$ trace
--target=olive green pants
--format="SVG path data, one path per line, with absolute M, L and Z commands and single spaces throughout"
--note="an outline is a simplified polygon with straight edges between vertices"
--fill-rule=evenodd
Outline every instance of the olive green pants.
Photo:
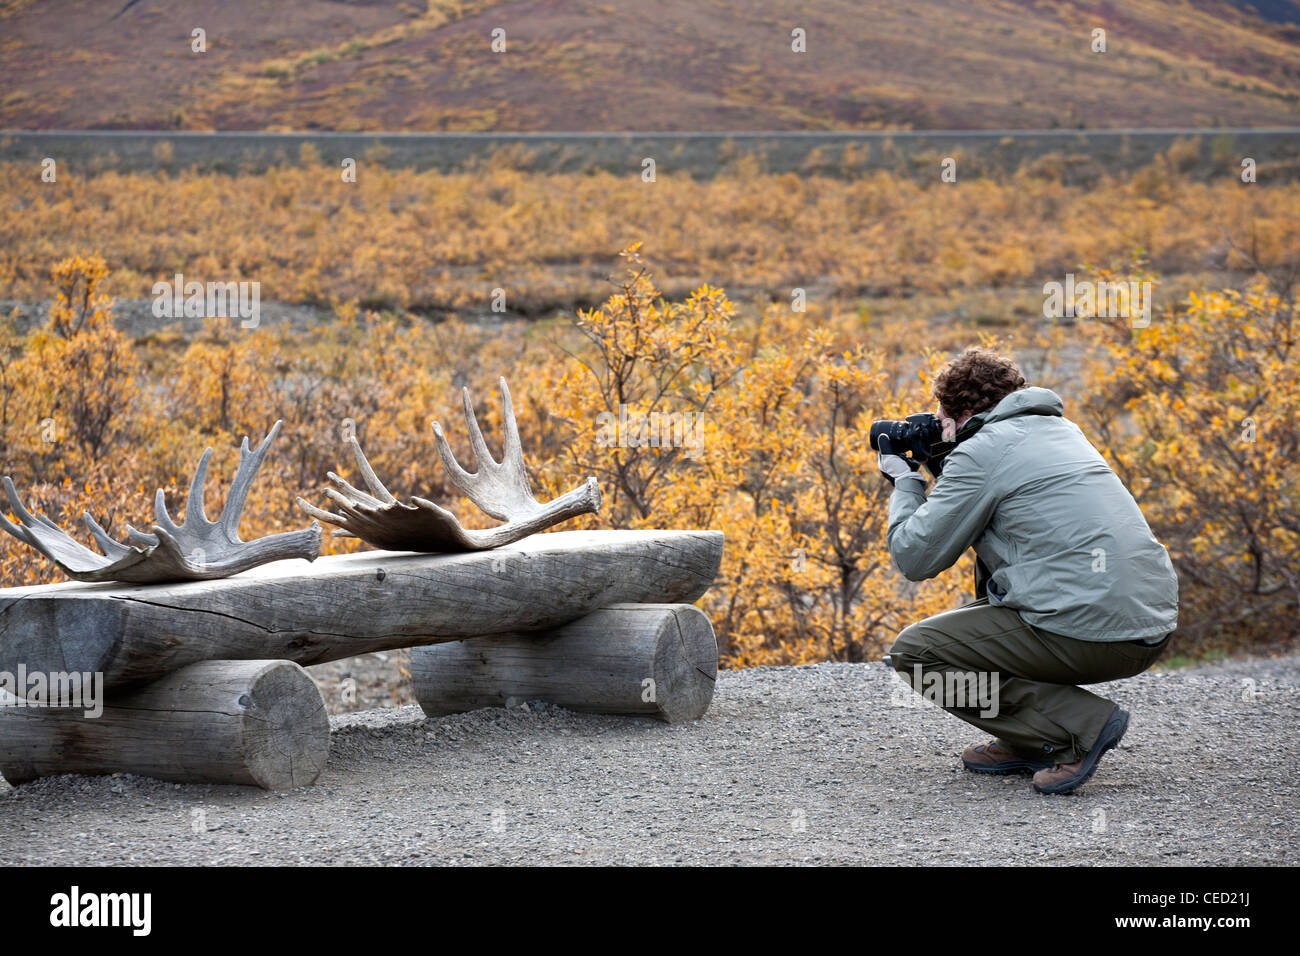
M 991 606 L 985 598 L 915 623 L 902 631 L 890 651 L 891 663 L 905 682 L 948 712 L 995 736 L 1006 750 L 1023 758 L 1058 763 L 1071 763 L 1082 759 L 1098 738 L 1116 703 L 1076 686 L 1126 678 L 1148 669 L 1168 647 L 1168 636 L 1157 646 L 1130 642 L 1090 642 L 1048 632 L 1028 624 L 1011 608 Z

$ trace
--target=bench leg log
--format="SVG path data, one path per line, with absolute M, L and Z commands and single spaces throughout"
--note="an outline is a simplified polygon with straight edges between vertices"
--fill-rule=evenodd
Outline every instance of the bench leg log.
M 175 782 L 255 785 L 273 791 L 313 784 L 328 761 L 330 727 L 323 700 L 312 678 L 297 664 L 282 660 L 204 661 L 189 665 L 137 691 L 109 699 L 98 717 L 86 717 L 84 709 L 0 707 L 0 773 L 14 786 L 44 776 L 73 773 L 88 774 L 134 773 Z
M 691 604 L 623 604 L 604 608 L 566 625 L 546 631 L 489 635 L 412 649 L 410 669 L 416 698 L 427 716 L 437 716 L 537 699 L 575 710 L 594 713 L 651 715 L 668 722 L 700 718 L 712 701 L 718 665 L 718 648 L 709 617 Z

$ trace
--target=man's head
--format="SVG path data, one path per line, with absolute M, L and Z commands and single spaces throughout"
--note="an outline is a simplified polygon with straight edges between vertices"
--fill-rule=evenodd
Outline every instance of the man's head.
M 933 381 L 933 394 L 939 405 L 937 413 L 948 431 L 947 420 L 953 421 L 952 431 L 960 428 L 971 416 L 991 409 L 1007 395 L 1026 386 L 1027 382 L 1014 361 L 988 348 L 970 347 L 946 364 Z

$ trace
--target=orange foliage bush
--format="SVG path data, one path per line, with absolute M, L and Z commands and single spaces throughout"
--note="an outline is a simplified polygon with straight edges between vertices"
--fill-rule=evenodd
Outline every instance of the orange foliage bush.
M 1295 641 L 1300 594 L 1300 322 L 1289 281 L 1269 284 L 1262 279 L 1244 294 L 1231 290 L 1195 294 L 1148 328 L 1134 328 L 1123 318 L 1098 320 L 1090 326 L 1102 347 L 1089 362 L 1084 422 L 1143 506 L 1155 531 L 1170 550 L 1181 581 L 1180 645 L 1185 651 Z
M 213 514 L 235 469 L 239 437 L 260 438 L 277 418 L 286 424 L 247 504 L 244 537 L 305 525 L 292 498 L 317 499 L 327 469 L 351 476 L 340 439 L 354 429 L 380 475 L 397 495 L 421 494 L 472 518 L 437 467 L 429 421 L 443 420 L 458 454 L 465 452 L 457 386 L 469 384 L 488 437 L 501 434 L 496 376 L 510 379 L 520 428 L 538 489 L 549 497 L 594 474 L 605 491 L 605 508 L 580 526 L 716 528 L 728 542 L 719 581 L 701 601 L 717 628 L 724 661 L 731 666 L 875 659 L 908 622 L 959 603 L 971 590 L 969 558 L 933 580 L 914 585 L 896 573 L 884 542 L 888 494 L 866 440 L 870 421 L 932 407 L 926 384 L 945 354 L 970 340 L 962 328 L 930 329 L 922 342 L 906 323 L 876 325 L 866 312 L 769 304 L 743 315 L 722 290 L 706 284 L 676 301 L 661 294 L 634 244 L 623 251 L 625 275 L 600 306 L 579 311 L 573 323 L 425 322 L 338 304 L 333 320 L 303 334 L 288 327 L 245 329 L 218 319 L 173 354 L 148 354 L 113 328 L 103 260 L 72 258 L 52 270 L 58 297 L 45 327 L 21 335 L 8 324 L 0 351 L 0 449 L 24 496 L 67 528 L 84 507 L 120 536 L 125 521 L 148 528 L 152 488 L 167 487 L 174 510 L 203 446 L 215 446 L 208 506 Z M 1022 365 L 1036 382 L 1057 388 L 1142 502 L 1184 576 L 1184 627 L 1198 647 L 1268 643 L 1292 634 L 1300 553 L 1296 483 L 1300 418 L 1293 305 L 1288 294 L 1259 290 L 1247 296 L 1208 293 L 1142 331 L 1093 321 L 1094 345 L 1082 358 L 1086 386 L 1062 386 L 1061 328 L 1039 354 L 1021 338 Z M 0 542 L 0 570 L 5 586 L 52 579 L 57 575 L 36 553 L 7 538 Z M 327 550 L 355 548 L 356 542 L 326 537 Z M 1253 441 L 1238 441 L 1250 419 Z

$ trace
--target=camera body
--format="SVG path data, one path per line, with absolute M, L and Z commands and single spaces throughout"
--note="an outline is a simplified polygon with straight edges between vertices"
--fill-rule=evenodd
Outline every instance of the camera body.
M 869 436 L 870 446 L 873 450 L 880 451 L 880 437 L 886 438 L 887 452 L 910 457 L 927 468 L 936 478 L 941 474 L 943 460 L 958 443 L 976 432 L 982 424 L 981 420 L 971 419 L 958 431 L 953 440 L 943 440 L 943 423 L 934 413 L 916 413 L 901 421 L 891 420 L 877 420 L 871 426 Z
M 879 420 L 872 423 L 870 430 L 870 447 L 879 452 L 879 438 L 883 435 L 888 438 L 888 451 L 900 455 L 909 455 L 919 462 L 925 462 L 931 458 L 934 451 L 942 444 L 942 424 L 936 415 L 929 413 L 920 413 L 907 416 L 906 420 Z

